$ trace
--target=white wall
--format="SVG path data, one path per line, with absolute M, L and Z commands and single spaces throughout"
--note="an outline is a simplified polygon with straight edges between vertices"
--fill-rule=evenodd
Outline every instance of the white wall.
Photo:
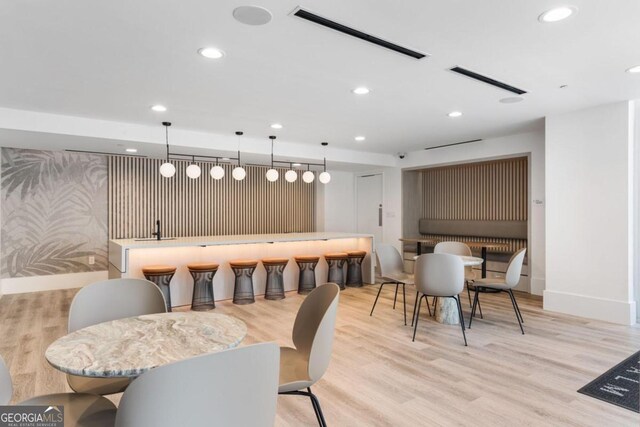
M 529 198 L 529 228 L 528 251 L 530 274 L 530 292 L 541 296 L 545 288 L 545 212 L 544 208 L 545 194 L 545 145 L 544 132 L 540 131 L 484 140 L 479 142 L 456 146 L 411 152 L 400 163 L 402 168 L 411 169 L 425 167 L 439 166 L 457 163 L 472 162 L 524 155 L 529 155 Z M 400 237 L 401 227 L 399 227 L 397 237 Z M 398 195 L 400 190 L 398 186 Z
M 634 126 L 635 146 L 634 144 L 635 162 L 634 167 L 635 185 L 633 193 L 635 197 L 634 203 L 635 219 L 635 266 L 634 270 L 635 288 L 636 316 L 637 321 L 640 323 L 640 240 L 640 100 L 636 100 L 634 104 L 635 115 Z
M 544 309 L 625 324 L 634 324 L 636 317 L 633 295 L 633 231 L 633 108 L 630 102 L 622 102 L 546 118 L 546 138 L 547 254 L 546 289 L 544 293 Z
M 342 232 L 354 232 L 356 228 L 356 223 L 355 212 L 356 208 L 355 191 L 355 174 L 351 172 L 335 171 L 330 170 L 331 180 L 328 185 L 317 184 L 319 188 L 318 195 L 318 208 L 321 212 L 317 214 L 318 222 L 318 231 Z

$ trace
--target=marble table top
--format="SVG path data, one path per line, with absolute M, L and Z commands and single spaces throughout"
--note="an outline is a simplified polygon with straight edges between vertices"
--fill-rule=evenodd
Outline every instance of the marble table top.
M 172 312 L 133 317 L 97 324 L 76 331 L 60 338 L 51 344 L 44 355 L 51 365 L 63 372 L 75 375 L 93 377 L 135 377 L 155 367 L 202 354 L 216 352 L 237 346 L 246 337 L 247 329 L 245 323 L 234 317 L 217 313 L 189 312 Z
M 484 261 L 482 258 L 470 256 L 459 256 L 462 260 L 465 267 L 472 266 L 476 266 L 481 265 Z M 413 258 L 415 261 L 418 257 L 419 256 L 414 256 Z

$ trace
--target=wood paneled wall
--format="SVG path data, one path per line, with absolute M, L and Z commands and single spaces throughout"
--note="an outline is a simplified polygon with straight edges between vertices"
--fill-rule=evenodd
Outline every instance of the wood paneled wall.
M 220 180 L 213 180 L 208 173 L 212 164 L 196 162 L 202 169 L 202 176 L 194 181 L 186 176 L 186 167 L 192 162 L 182 161 L 173 161 L 177 172 L 171 179 L 160 176 L 159 168 L 163 161 L 156 159 L 110 156 L 109 161 L 109 238 L 133 238 L 150 237 L 155 227 L 155 220 L 161 220 L 163 235 L 175 237 L 215 235 L 297 232 L 315 231 L 315 196 L 316 182 L 309 184 L 303 182 L 300 173 L 297 182 L 289 183 L 284 180 L 284 169 L 280 170 L 280 179 L 273 183 L 266 180 L 265 175 L 267 168 L 256 166 L 244 166 L 248 176 L 242 181 L 235 181 L 231 175 L 234 165 L 221 165 L 225 170 L 225 177 Z
M 426 169 L 421 171 L 422 179 L 422 218 L 456 220 L 526 221 L 528 217 L 528 157 L 521 157 L 485 162 L 473 163 Z M 510 243 L 510 247 L 503 252 L 512 252 L 526 246 L 526 240 L 502 239 L 487 239 L 491 241 Z M 465 241 L 478 240 L 478 238 L 455 237 L 456 240 Z

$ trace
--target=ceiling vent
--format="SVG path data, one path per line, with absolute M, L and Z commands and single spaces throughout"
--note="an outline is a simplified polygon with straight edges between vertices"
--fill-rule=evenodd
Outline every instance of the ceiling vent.
M 323 17 L 302 8 L 298 7 L 290 14 L 292 15 L 342 33 L 376 45 L 416 59 L 421 59 L 429 56 L 429 55 L 395 44 L 377 37 L 352 28 L 329 19 Z
M 499 81 L 464 68 L 456 66 L 450 69 L 452 71 L 459 74 L 473 79 L 493 86 L 510 92 L 518 95 L 522 95 L 527 93 L 527 91 L 518 88 Z
M 425 148 L 424 150 L 430 150 L 447 147 L 472 143 L 482 141 L 482 139 L 472 139 L 474 140 L 470 140 L 459 142 L 435 146 Z

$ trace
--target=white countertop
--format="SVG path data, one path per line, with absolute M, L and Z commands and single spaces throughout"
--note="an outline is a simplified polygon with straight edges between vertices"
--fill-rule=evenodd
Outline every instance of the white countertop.
M 333 232 L 308 232 L 304 233 L 259 234 L 234 235 L 212 236 L 180 237 L 170 240 L 160 240 L 114 239 L 109 242 L 110 246 L 115 245 L 125 249 L 154 248 L 196 246 L 206 246 L 261 243 L 327 240 L 354 238 L 372 238 L 373 236 L 368 234 Z

